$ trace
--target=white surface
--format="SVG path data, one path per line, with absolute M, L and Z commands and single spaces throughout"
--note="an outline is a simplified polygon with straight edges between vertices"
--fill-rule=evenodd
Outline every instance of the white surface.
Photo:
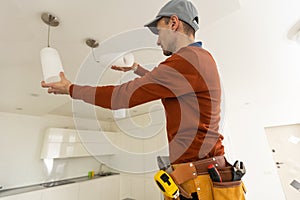
M 255 109 L 255 106 L 247 105 L 241 106 L 235 109 L 232 105 L 228 107 L 226 121 L 228 125 L 225 129 L 225 134 L 230 135 L 231 143 L 231 150 L 235 153 L 231 157 L 230 163 L 234 163 L 235 160 L 240 160 L 244 162 L 247 171 L 243 179 L 244 179 L 245 185 L 247 189 L 247 200 L 270 199 L 285 200 L 285 198 L 272 156 L 266 137 L 261 119 L 258 114 L 260 112 Z
M 268 139 L 269 143 L 269 148 L 276 150 L 271 154 L 273 154 L 274 162 L 279 162 L 277 170 L 281 181 L 281 184 L 284 190 L 285 194 L 287 200 L 293 200 L 300 199 L 300 192 L 289 184 L 294 180 L 300 181 L 300 159 L 299 155 L 300 151 L 300 143 L 292 143 L 288 140 L 291 138 L 300 138 L 300 124 L 294 124 L 296 125 L 291 125 L 271 127 L 266 127 L 266 135 Z
M 98 62 L 100 63 L 102 67 L 114 65 L 119 66 L 126 66 L 128 67 L 133 65 L 135 59 L 132 53 L 121 52 L 117 52 L 117 53 L 106 54 L 104 55 L 100 55 Z
M 296 35 L 296 41 L 298 44 L 299 46 L 300 44 L 300 28 Z
M 95 170 L 93 171 L 98 171 L 100 163 L 92 157 L 69 159 L 61 159 L 53 163 L 53 166 L 64 166 L 63 173 L 49 175 L 44 162 L 40 159 L 40 155 L 43 141 L 43 134 L 48 127 L 67 127 L 71 128 L 75 126 L 72 118 L 57 116 L 48 116 L 40 117 L 7 113 L 0 113 L 0 144 L 2 151 L 0 151 L 1 164 L 0 177 L 0 185 L 2 185 L 4 189 L 39 183 L 52 179 L 58 179 L 69 178 L 86 175 L 88 171 Z M 86 120 L 79 126 L 83 129 L 87 129 L 88 127 L 92 127 L 89 120 Z M 102 122 L 102 127 L 109 127 L 108 123 Z
M 59 54 L 57 50 L 53 48 L 49 47 L 46 47 L 41 50 L 40 54 L 42 67 L 44 80 L 46 83 L 57 82 L 60 80 L 59 72 L 64 72 Z
M 159 200 L 161 195 L 161 193 L 154 180 L 154 173 L 149 173 L 141 175 L 125 174 L 125 173 L 121 175 L 121 189 L 120 191 L 121 199 L 129 198 L 147 200 L 152 200 L 156 199 Z
M 42 199 L 40 200 L 77 200 L 78 198 L 79 184 L 77 183 L 75 184 L 71 184 L 59 186 L 47 189 L 42 192 Z
M 107 155 L 111 155 L 115 153 L 114 148 L 110 145 L 110 141 L 106 139 L 105 134 L 114 134 L 114 133 L 98 131 L 79 130 L 73 129 L 48 128 L 44 135 L 44 141 L 42 146 L 41 159 L 66 158 L 81 157 L 90 156 Z
M 43 79 L 39 54 L 40 50 L 46 45 L 47 33 L 47 26 L 41 21 L 41 13 L 47 11 L 55 14 L 60 20 L 60 25 L 51 29 L 51 46 L 59 51 L 64 68 L 66 74 L 71 80 L 75 79 L 77 71 L 84 59 L 92 50 L 85 43 L 85 39 L 89 37 L 96 39 L 101 43 L 113 35 L 126 31 L 138 28 L 143 28 L 143 25 L 154 18 L 163 4 L 168 0 L 155 0 L 149 1 L 131 0 L 129 5 L 126 1 L 119 0 L 103 1 L 94 0 L 78 1 L 75 3 L 71 0 L 62 1 L 54 0 L 45 0 L 41 1 L 31 0 L 12 0 L 10 1 L 2 1 L 0 9 L 0 24 L 2 28 L 0 34 L 0 40 L 1 44 L 0 51 L 0 72 L 1 76 L 0 83 L 0 89 L 2 92 L 2 97 L 0 100 L 0 111 L 5 112 L 19 112 L 25 114 L 44 115 L 65 104 L 67 99 L 50 96 L 40 88 L 40 81 Z M 233 0 L 221 1 L 219 0 L 193 0 L 201 12 L 201 29 L 207 27 L 212 23 L 226 15 L 239 9 L 239 0 Z M 40 95 L 40 97 L 33 98 L 29 95 L 34 92 Z M 15 107 L 22 107 L 24 111 L 16 111 Z M 80 11 L 80 14 L 73 11 Z
M 42 196 L 42 191 L 32 191 L 34 192 L 29 192 L 27 193 L 14 195 L 10 196 L 2 197 L 0 199 L 3 200 L 41 200 Z
M 2 200 L 62 200 L 97 200 L 101 199 L 114 200 L 120 200 L 120 175 L 115 175 L 111 176 L 103 177 L 91 180 L 59 186 L 49 188 L 45 188 L 41 190 L 19 194 L 0 198 Z

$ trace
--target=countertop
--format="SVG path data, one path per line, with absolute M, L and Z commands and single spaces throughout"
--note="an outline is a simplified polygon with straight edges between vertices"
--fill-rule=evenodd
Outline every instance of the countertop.
M 78 177 L 67 179 L 55 181 L 42 183 L 38 184 L 20 187 L 16 188 L 6 189 L 0 189 L 0 197 L 8 196 L 13 195 L 39 190 L 43 190 L 43 189 L 55 187 L 68 184 L 79 183 L 85 181 L 93 180 L 99 178 L 101 178 L 114 175 L 119 175 L 119 173 L 116 173 L 108 172 L 100 175 L 96 174 L 93 178 L 90 178 L 87 176 Z

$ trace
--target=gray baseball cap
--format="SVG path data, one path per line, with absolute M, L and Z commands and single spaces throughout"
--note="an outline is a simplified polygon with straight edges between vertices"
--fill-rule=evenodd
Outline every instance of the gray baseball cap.
M 147 27 L 155 34 L 158 34 L 157 27 L 156 29 L 157 23 L 162 17 L 171 17 L 172 15 L 176 15 L 179 19 L 189 24 L 196 32 L 199 28 L 199 21 L 197 9 L 195 7 L 190 1 L 184 0 L 172 0 L 162 7 L 154 20 L 153 20 L 144 26 Z

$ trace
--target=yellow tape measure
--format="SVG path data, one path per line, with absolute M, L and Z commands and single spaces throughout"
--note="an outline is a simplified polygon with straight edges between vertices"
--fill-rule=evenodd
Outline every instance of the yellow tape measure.
M 154 178 L 158 186 L 164 194 L 165 195 L 167 196 L 175 199 L 179 197 L 179 190 L 177 186 L 174 182 L 170 175 L 166 172 L 162 170 L 158 171 L 154 177 Z

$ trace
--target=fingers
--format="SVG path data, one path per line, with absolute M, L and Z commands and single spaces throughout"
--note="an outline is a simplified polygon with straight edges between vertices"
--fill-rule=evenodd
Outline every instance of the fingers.
M 47 92 L 50 94 L 55 92 L 53 88 L 50 87 Z
M 122 68 L 122 67 L 117 66 L 113 65 L 112 67 L 111 65 L 111 69 L 119 71 L 123 71 Z
M 112 68 L 111 69 L 115 70 L 120 71 L 126 72 L 131 70 L 131 67 L 123 67 L 114 65 L 110 67 Z
M 47 92 L 50 94 L 64 94 L 58 89 L 54 89 L 56 88 L 49 87 Z
M 48 88 L 52 86 L 52 84 L 50 83 L 45 83 L 45 81 L 41 81 L 41 86 L 44 88 Z
M 66 79 L 64 72 L 60 72 L 60 74 L 59 74 L 61 79 Z

